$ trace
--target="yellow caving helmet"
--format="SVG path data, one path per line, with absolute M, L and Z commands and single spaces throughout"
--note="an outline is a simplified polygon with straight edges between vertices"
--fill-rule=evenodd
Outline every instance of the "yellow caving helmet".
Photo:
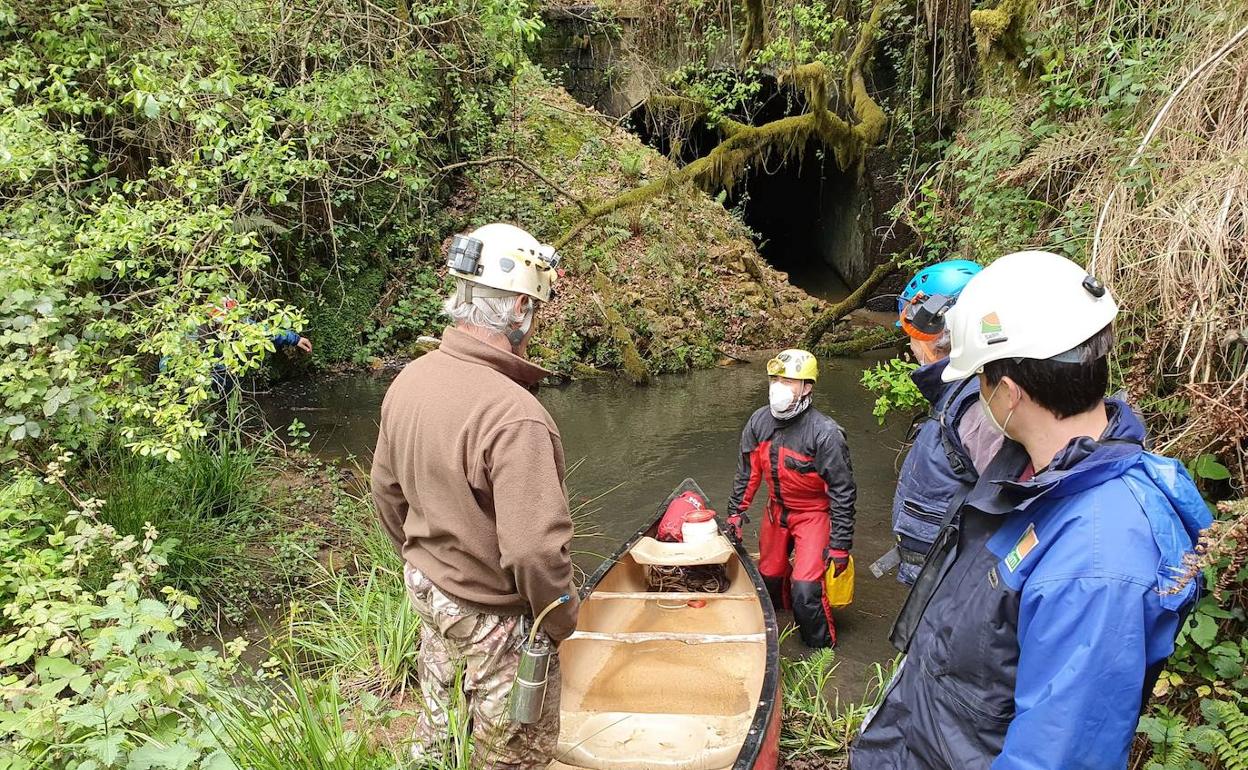
M 766 367 L 768 376 L 777 376 L 814 382 L 818 380 L 818 368 L 817 359 L 810 352 L 799 349 L 788 349 L 780 352 L 775 358 L 768 361 Z

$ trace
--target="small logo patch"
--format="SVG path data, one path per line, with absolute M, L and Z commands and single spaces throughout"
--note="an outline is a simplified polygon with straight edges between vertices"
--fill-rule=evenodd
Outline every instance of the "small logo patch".
M 1005 565 L 1013 573 L 1024 559 L 1039 543 L 1038 538 L 1035 532 L 1034 524 L 1029 524 L 1026 530 L 1014 547 L 1006 556 L 1004 560 Z
M 988 576 L 988 581 L 991 588 L 995 590 L 999 587 L 999 577 L 995 566 L 990 569 Z
M 996 312 L 992 312 L 982 317 L 981 322 L 981 334 L 987 344 L 994 344 L 1006 341 L 1008 338 L 1003 331 L 1003 326 Z

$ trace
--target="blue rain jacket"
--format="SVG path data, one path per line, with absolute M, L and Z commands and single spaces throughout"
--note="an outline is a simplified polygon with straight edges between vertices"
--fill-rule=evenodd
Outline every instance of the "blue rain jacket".
M 1125 767 L 1142 703 L 1173 646 L 1182 618 L 1197 596 L 1197 580 L 1186 580 L 1184 560 L 1212 516 L 1180 463 L 1143 452 L 1144 427 L 1122 401 L 1107 400 L 1110 425 L 1101 441 L 1076 439 L 1042 472 L 1026 482 L 1017 481 L 1028 462 L 1022 447 L 1009 440 L 964 501 L 954 547 L 933 556 L 925 567 L 940 576 L 929 591 L 904 662 L 851 750 L 851 770 L 1103 770 Z
M 292 330 L 286 330 L 272 336 L 271 339 L 275 347 L 279 349 L 296 345 L 300 338 L 300 334 Z

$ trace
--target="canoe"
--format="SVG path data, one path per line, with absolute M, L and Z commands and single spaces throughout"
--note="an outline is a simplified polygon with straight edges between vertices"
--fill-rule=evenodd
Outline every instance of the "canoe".
M 664 510 L 675 497 L 689 489 L 705 496 L 695 482 L 687 478 L 659 508 L 653 520 L 642 527 L 603 563 L 581 590 L 582 602 L 577 631 L 561 645 L 562 688 L 559 748 L 550 770 L 772 770 L 777 766 L 781 707 L 777 623 L 766 587 L 749 554 L 720 535 L 712 545 L 699 546 L 703 561 L 687 547 L 657 543 L 653 538 Z M 648 591 L 643 562 L 655 563 L 656 552 L 677 554 L 677 564 L 706 563 L 717 551 L 730 582 L 724 593 L 665 593 Z

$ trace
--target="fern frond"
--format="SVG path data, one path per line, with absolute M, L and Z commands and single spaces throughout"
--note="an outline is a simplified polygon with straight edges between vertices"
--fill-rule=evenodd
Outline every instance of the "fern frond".
M 1238 704 L 1230 702 L 1218 702 L 1215 708 L 1222 724 L 1220 729 L 1210 734 L 1210 740 L 1218 757 L 1228 770 L 1248 770 L 1248 717 Z
M 1061 126 L 1057 132 L 1045 138 L 1015 166 L 1002 174 L 1002 180 L 1013 184 L 1031 179 L 1042 179 L 1055 173 L 1089 167 L 1095 159 L 1113 149 L 1113 134 L 1105 128 L 1102 120 L 1095 116 L 1088 116 L 1081 120 Z

